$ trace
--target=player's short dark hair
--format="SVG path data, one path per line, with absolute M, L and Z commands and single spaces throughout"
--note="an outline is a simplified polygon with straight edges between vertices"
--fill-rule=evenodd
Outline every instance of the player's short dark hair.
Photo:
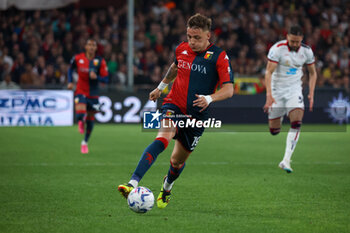
M 86 40 L 86 44 L 90 41 L 96 42 L 95 43 L 97 46 L 97 40 L 93 38 L 89 38 Z
M 301 27 L 302 26 L 296 25 L 292 25 L 289 30 L 288 34 L 299 36 L 303 36 L 303 31 Z
M 199 28 L 203 30 L 204 31 L 210 31 L 212 23 L 212 20 L 209 18 L 205 16 L 198 13 L 190 17 L 187 23 L 187 27 L 192 28 Z

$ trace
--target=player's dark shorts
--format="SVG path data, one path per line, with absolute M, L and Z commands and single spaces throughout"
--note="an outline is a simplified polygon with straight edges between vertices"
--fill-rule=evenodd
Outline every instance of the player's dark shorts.
M 200 138 L 204 131 L 204 127 L 199 128 L 197 127 L 187 127 L 189 128 L 183 127 L 177 127 L 177 130 L 174 139 L 179 140 L 180 142 L 184 147 L 187 151 L 191 152 L 194 150 L 198 143 Z M 185 116 L 177 106 L 173 104 L 169 103 L 162 105 L 161 111 L 162 113 L 161 119 L 170 119 L 175 122 L 177 122 L 180 120 L 186 120 Z
M 87 111 L 98 112 L 99 110 L 100 105 L 97 97 L 89 98 L 91 97 L 85 97 L 87 96 L 80 94 L 76 94 L 74 100 L 75 104 L 82 103 L 82 104 L 86 104 L 87 108 Z

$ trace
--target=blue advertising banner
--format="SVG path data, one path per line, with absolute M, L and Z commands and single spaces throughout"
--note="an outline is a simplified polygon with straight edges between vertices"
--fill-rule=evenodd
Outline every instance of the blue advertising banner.
M 73 125 L 73 92 L 65 90 L 0 90 L 0 126 L 68 126 Z

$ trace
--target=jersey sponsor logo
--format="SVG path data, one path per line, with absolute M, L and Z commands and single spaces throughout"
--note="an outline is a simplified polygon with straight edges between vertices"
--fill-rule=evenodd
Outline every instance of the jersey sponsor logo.
M 178 68 L 187 69 L 185 70 L 190 70 L 201 73 L 202 74 L 207 74 L 206 67 L 203 65 L 201 65 L 193 63 L 188 62 L 183 60 L 179 60 L 178 63 Z
M 89 73 L 89 68 L 83 67 L 79 67 L 79 71 L 83 73 Z
M 210 60 L 212 58 L 213 54 L 213 52 L 211 51 L 207 51 L 205 55 L 204 54 L 204 59 Z
M 84 60 L 83 59 L 79 59 L 79 63 L 82 64 L 84 64 Z
M 295 75 L 297 72 L 297 68 L 290 68 L 286 73 L 286 74 L 291 75 Z

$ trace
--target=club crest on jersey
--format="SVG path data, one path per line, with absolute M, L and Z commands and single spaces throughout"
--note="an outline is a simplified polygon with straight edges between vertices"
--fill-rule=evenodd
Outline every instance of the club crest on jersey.
M 213 52 L 211 51 L 207 51 L 205 55 L 204 54 L 204 59 L 210 60 L 212 58 Z
M 176 113 L 172 110 L 167 110 L 165 115 L 168 117 L 170 117 L 174 115 Z
M 93 61 L 93 65 L 96 66 L 98 66 L 99 62 L 99 60 L 98 59 L 94 59 Z

